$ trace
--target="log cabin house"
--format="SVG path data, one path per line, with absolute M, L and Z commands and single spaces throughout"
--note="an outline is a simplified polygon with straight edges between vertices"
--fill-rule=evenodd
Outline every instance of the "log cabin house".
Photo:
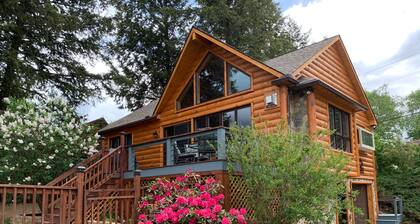
M 192 168 L 195 172 L 218 177 L 229 192 L 226 205 L 236 207 L 244 206 L 242 185 L 240 177 L 230 177 L 226 174 L 225 139 L 226 128 L 234 122 L 244 126 L 254 122 L 257 128 L 274 128 L 282 120 L 287 121 L 291 129 L 303 128 L 311 134 L 321 130 L 335 130 L 333 135 L 317 139 L 332 149 L 345 153 L 350 159 L 348 178 L 348 187 L 359 191 L 355 204 L 364 211 L 364 217 L 345 214 L 336 219 L 353 220 L 354 223 L 365 223 L 363 219 L 368 219 L 374 224 L 377 211 L 377 200 L 374 146 L 372 132 L 376 124 L 376 120 L 363 89 L 340 37 L 335 36 L 278 57 L 263 62 L 254 59 L 200 30 L 193 28 L 188 37 L 177 61 L 162 97 L 99 130 L 103 138 L 103 149 L 116 148 L 123 143 L 129 146 L 127 179 L 132 176 L 133 170 L 142 169 L 142 180 L 159 176 L 169 176 L 185 172 L 187 168 Z M 210 141 L 217 145 L 217 150 L 212 150 L 208 145 Z M 124 138 L 119 137 L 124 132 Z
M 227 129 L 231 124 L 248 125 L 254 122 L 256 128 L 272 129 L 285 120 L 290 128 L 305 130 L 312 134 L 324 130 L 335 130 L 332 135 L 317 139 L 332 150 L 343 153 L 350 158 L 348 177 L 348 189 L 359 190 L 359 194 L 355 200 L 355 205 L 363 210 L 363 216 L 344 211 L 337 215 L 337 224 L 347 219 L 348 223 L 375 223 L 378 211 L 374 145 L 372 132 L 376 124 L 376 120 L 359 80 L 340 37 L 335 36 L 278 57 L 263 62 L 256 60 L 200 30 L 193 27 L 180 54 L 164 92 L 160 98 L 99 130 L 102 140 L 102 150 L 58 177 L 45 186 L 23 185 L 0 185 L 0 223 L 59 223 L 118 223 L 131 222 L 136 219 L 135 206 L 139 197 L 144 193 L 144 186 L 157 177 L 169 177 L 183 173 L 189 168 L 205 177 L 213 176 L 224 184 L 225 207 L 247 207 L 245 186 L 241 176 L 228 176 L 225 150 Z M 23 201 L 22 205 L 17 205 L 18 200 Z M 5 201 L 11 201 L 11 206 L 7 205 Z

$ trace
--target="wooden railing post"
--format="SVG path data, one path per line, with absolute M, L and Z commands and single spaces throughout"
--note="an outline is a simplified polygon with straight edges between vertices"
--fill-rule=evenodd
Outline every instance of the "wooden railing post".
M 133 213 L 133 217 L 134 223 L 136 223 L 137 215 L 137 208 L 140 200 L 141 194 L 141 170 L 135 170 L 134 173 L 133 186 L 134 184 L 134 196 Z
M 75 208 L 75 224 L 83 224 L 84 210 L 84 205 L 85 201 L 84 194 L 84 185 L 85 187 L 84 178 L 84 172 L 86 168 L 83 166 L 78 166 L 77 169 L 76 185 L 77 191 L 76 195 Z
M 127 171 L 128 165 L 128 158 L 126 145 L 125 138 L 125 132 L 121 132 L 120 135 L 120 145 L 121 149 L 120 160 L 120 165 L 121 177 L 123 177 L 125 171 Z

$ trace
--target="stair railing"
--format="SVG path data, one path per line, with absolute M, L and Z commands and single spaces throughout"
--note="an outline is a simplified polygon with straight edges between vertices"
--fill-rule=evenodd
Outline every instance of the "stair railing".
M 101 158 L 104 153 L 104 151 L 100 151 L 95 153 L 91 156 L 85 160 L 81 162 L 76 166 L 73 167 L 62 174 L 47 184 L 47 186 L 69 186 L 67 183 L 70 181 L 74 181 L 76 177 L 77 173 L 77 167 L 80 166 L 89 167 L 99 159 Z

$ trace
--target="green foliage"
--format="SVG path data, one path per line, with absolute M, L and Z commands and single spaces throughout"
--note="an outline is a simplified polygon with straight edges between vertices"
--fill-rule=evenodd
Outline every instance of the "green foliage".
M 9 103 L 6 111 L 0 115 L 0 183 L 41 184 L 46 184 L 57 176 L 70 168 L 92 153 L 96 151 L 97 140 L 88 125 L 83 123 L 83 119 L 79 118 L 74 109 L 65 102 L 59 99 L 54 99 L 44 103 L 35 103 L 24 100 L 13 100 Z
M 273 0 L 247 0 L 237 1 L 215 0 L 198 0 L 199 10 L 199 20 L 197 26 L 203 29 L 209 33 L 255 58 L 263 60 L 272 58 L 306 45 L 308 34 L 302 33 L 299 26 L 292 20 L 283 16 L 279 7 Z
M 348 161 L 347 157 L 340 153 L 327 150 L 319 143 L 312 140 L 307 134 L 285 131 L 288 129 L 280 127 L 271 132 L 267 133 L 254 127 L 242 128 L 235 127 L 230 129 L 230 137 L 227 144 L 227 152 L 230 170 L 233 171 L 238 164 L 241 168 L 245 182 L 249 190 L 249 204 L 253 206 L 257 223 L 295 223 L 303 219 L 309 223 L 326 223 L 334 219 L 335 213 L 345 206 L 349 205 L 347 199 L 343 202 L 337 199 L 346 194 L 346 173 L 342 172 Z M 275 212 L 271 209 L 274 197 L 279 197 L 278 204 L 275 208 Z
M 417 90 L 413 92 L 406 98 L 406 105 L 409 116 L 407 116 L 406 121 L 408 136 L 411 138 L 416 139 L 420 139 L 420 90 Z
M 0 6 L 0 110 L 4 110 L 6 106 L 3 102 L 3 98 L 18 98 L 33 97 L 44 98 L 46 94 L 64 96 L 71 104 L 78 104 L 85 101 L 89 97 L 98 94 L 102 77 L 88 72 L 82 60 L 93 60 L 100 54 L 101 44 L 101 39 L 110 26 L 110 19 L 99 15 L 100 11 L 106 6 L 106 0 L 62 1 L 45 1 L 1 0 Z
M 418 139 L 418 134 L 420 123 L 420 117 L 419 113 L 420 105 L 420 91 L 418 90 L 412 93 L 406 98 L 395 97 L 390 95 L 386 86 L 383 86 L 378 89 L 367 93 L 370 103 L 379 123 L 375 130 L 375 140 L 377 168 L 377 179 L 380 195 L 401 195 L 404 201 L 404 212 L 407 218 L 420 221 L 420 184 L 420 145 L 417 143 L 410 143 L 411 140 Z M 410 140 L 405 142 L 403 133 L 407 133 Z
M 117 27 L 116 40 L 112 43 L 111 50 L 111 54 L 115 56 L 117 63 L 111 74 L 116 85 L 112 88 L 108 88 L 108 92 L 121 102 L 126 102 L 128 108 L 133 109 L 141 107 L 150 100 L 160 97 L 167 82 L 184 40 L 194 20 L 194 11 L 188 0 L 172 0 L 166 1 L 129 0 L 123 1 L 116 5 L 117 10 L 116 21 Z
M 420 221 L 420 145 L 401 142 L 401 141 L 396 140 L 394 141 L 385 143 L 381 152 L 376 154 L 378 170 L 377 175 L 377 179 L 381 196 L 382 195 L 400 195 L 403 197 L 404 207 L 404 212 L 409 219 Z
M 387 86 L 382 86 L 377 89 L 370 92 L 366 92 L 369 101 L 377 119 L 378 123 L 377 127 L 375 129 L 375 133 L 376 137 L 380 137 L 382 140 L 389 139 L 399 138 L 403 132 L 402 127 L 403 123 L 401 117 L 402 113 L 401 108 L 403 105 L 402 98 L 391 96 L 388 90 Z M 377 144 L 381 142 L 376 141 Z

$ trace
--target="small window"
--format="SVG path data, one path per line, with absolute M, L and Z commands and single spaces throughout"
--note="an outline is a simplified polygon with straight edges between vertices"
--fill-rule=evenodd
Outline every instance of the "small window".
M 121 144 L 120 140 L 120 136 L 116 136 L 118 137 L 114 137 L 110 139 L 110 148 L 114 149 L 119 147 Z M 130 133 L 131 134 L 127 134 L 124 136 L 125 140 L 125 145 L 128 146 L 132 145 L 132 134 Z
M 228 64 L 228 93 L 229 95 L 235 93 L 250 89 L 251 85 L 251 77 L 246 74 L 232 65 Z
M 373 133 L 370 132 L 364 129 L 360 128 L 358 128 L 358 132 L 359 136 L 358 137 L 361 150 L 362 149 L 366 149 L 375 150 L 374 137 Z
M 118 136 L 119 137 L 114 137 L 110 139 L 110 148 L 114 149 L 119 147 L 120 145 L 120 137 Z
M 224 61 L 217 57 L 212 54 L 209 54 L 204 61 L 200 67 L 200 69 L 197 75 L 197 104 L 206 102 L 215 99 L 219 98 L 224 96 Z
M 350 125 L 349 114 L 335 107 L 330 105 L 329 108 L 330 130 L 333 132 L 330 137 L 331 143 L 331 147 L 348 152 L 351 152 L 350 129 Z
M 193 106 L 194 102 L 194 94 L 193 83 L 193 79 L 191 79 L 181 94 L 177 101 L 177 109 L 181 109 Z
M 179 124 L 171 126 L 164 128 L 164 136 L 167 137 L 175 136 L 188 133 L 190 132 L 190 122 L 186 122 L 186 123 Z
M 249 106 L 245 107 L 244 107 L 236 109 L 231 111 L 227 111 L 223 113 L 223 124 L 225 127 L 229 127 L 233 125 L 235 123 L 240 126 L 247 126 L 251 125 L 252 121 L 251 112 L 251 107 Z
M 195 130 L 201 130 L 209 128 L 213 128 L 217 127 L 222 126 L 221 119 L 221 113 L 216 113 L 212 114 L 200 117 L 195 119 Z

